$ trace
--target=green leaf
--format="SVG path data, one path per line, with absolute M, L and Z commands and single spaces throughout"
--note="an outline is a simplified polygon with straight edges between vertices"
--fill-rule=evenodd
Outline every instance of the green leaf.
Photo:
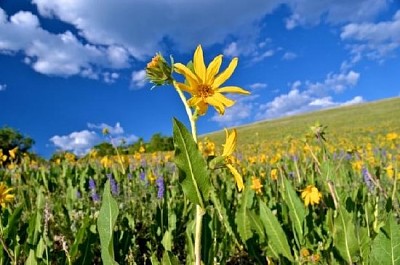
M 173 123 L 173 136 L 175 148 L 175 162 L 181 173 L 183 175 L 181 183 L 183 191 L 191 202 L 204 208 L 204 200 L 208 200 L 209 193 L 211 186 L 210 180 L 208 175 L 206 162 L 202 155 L 199 151 L 197 145 L 192 136 L 181 122 L 174 118 Z
M 292 186 L 292 185 L 285 177 L 284 182 L 284 189 L 285 187 L 284 199 L 289 208 L 289 216 L 294 226 L 294 228 L 296 232 L 297 238 L 298 238 L 300 242 L 302 242 L 303 236 L 303 225 L 305 218 L 306 214 L 306 210 L 303 203 L 297 195 L 296 192 Z
M 253 231 L 252 233 L 251 227 L 249 213 L 250 212 L 248 208 L 250 199 L 249 197 L 254 195 L 254 193 L 249 187 L 245 187 L 245 191 L 242 195 L 241 200 L 240 198 L 241 203 L 240 207 L 237 212 L 235 220 L 237 227 L 238 232 L 241 238 L 243 243 L 244 243 L 253 236 Z M 251 199 L 252 201 L 252 196 Z
M 226 209 L 222 204 L 219 199 L 214 189 L 211 192 L 211 200 L 214 205 L 215 210 L 216 209 L 218 216 L 219 221 L 220 221 L 225 228 L 228 233 L 234 240 L 236 245 L 239 245 L 239 243 L 234 233 L 230 222 L 229 221 L 229 217 L 227 213 Z
M 180 263 L 177 257 L 175 257 L 172 253 L 168 251 L 169 252 L 165 251 L 167 252 L 164 252 L 162 259 L 162 264 L 165 265 L 179 265 Z
M 25 265 L 37 265 L 37 262 L 35 256 L 35 251 L 32 249 L 30 249 L 28 258 L 27 259 L 25 262 Z
M 100 210 L 97 222 L 97 228 L 99 233 L 101 246 L 101 253 L 103 264 L 117 264 L 114 259 L 113 236 L 113 231 L 117 218 L 119 212 L 117 203 L 111 195 L 110 190 L 110 183 L 107 179 L 104 189 L 102 201 L 102 205 Z
M 277 218 L 265 204 L 263 201 L 259 200 L 260 208 L 260 214 L 261 220 L 264 226 L 268 239 L 268 246 L 273 251 L 271 252 L 281 254 L 291 261 L 293 262 L 293 257 L 290 251 L 290 248 L 285 234 Z
M 84 220 L 82 225 L 78 231 L 75 237 L 74 243 L 72 244 L 70 252 L 70 255 L 73 259 L 78 253 L 79 245 L 82 243 L 85 238 L 85 236 L 87 233 L 88 228 L 90 224 L 90 218 L 88 217 L 87 216 Z
M 357 252 L 358 248 L 358 241 L 355 232 L 355 227 L 352 221 L 351 215 L 347 211 L 343 206 L 338 206 L 338 215 L 335 219 L 334 228 L 334 245 L 336 249 L 338 249 L 340 255 L 347 263 L 352 264 L 354 261 L 354 257 Z
M 161 242 L 163 246 L 166 251 L 171 251 L 172 249 L 173 241 L 172 243 L 172 238 L 173 238 L 171 233 L 168 229 L 164 234 L 163 238 Z
M 389 264 L 396 265 L 400 264 L 400 225 L 396 222 L 395 217 L 391 214 L 385 226 L 381 228 L 379 234 L 375 238 L 372 244 L 371 259 L 371 264 Z

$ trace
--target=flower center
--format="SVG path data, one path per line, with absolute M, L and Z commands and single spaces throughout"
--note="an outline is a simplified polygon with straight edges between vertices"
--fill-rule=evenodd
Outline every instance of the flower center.
M 211 86 L 204 84 L 199 84 L 197 88 L 198 93 L 197 94 L 199 97 L 206 98 L 213 95 L 214 93 L 214 91 Z

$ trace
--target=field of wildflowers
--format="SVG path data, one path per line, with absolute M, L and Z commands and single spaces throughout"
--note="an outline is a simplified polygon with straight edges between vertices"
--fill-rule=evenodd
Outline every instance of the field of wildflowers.
M 235 103 L 221 93 L 249 93 L 238 87 L 220 87 L 233 72 L 237 63 L 235 59 L 217 76 L 222 58 L 217 56 L 206 69 L 200 45 L 196 50 L 192 64 L 168 64 L 159 53 L 147 67 L 149 79 L 156 85 L 172 84 L 177 91 L 187 111 L 191 126 L 190 131 L 179 121 L 174 118 L 173 127 L 175 151 L 147 153 L 144 147 L 134 154 L 98 157 L 95 152 L 81 159 L 69 153 L 53 162 L 35 160 L 15 149 L 0 155 L 0 195 L 1 215 L 0 226 L 0 264 L 254 264 L 400 264 L 400 199 L 398 183 L 400 176 L 400 132 L 393 129 L 392 125 L 368 128 L 361 134 L 333 134 L 322 124 L 316 123 L 308 128 L 304 134 L 279 141 L 260 140 L 252 144 L 237 145 L 240 130 L 225 130 L 224 144 L 203 137 L 197 140 L 195 121 L 212 106 L 221 114 Z M 172 76 L 173 71 L 186 77 L 184 83 L 177 82 Z M 184 93 L 189 93 L 191 98 L 187 101 Z

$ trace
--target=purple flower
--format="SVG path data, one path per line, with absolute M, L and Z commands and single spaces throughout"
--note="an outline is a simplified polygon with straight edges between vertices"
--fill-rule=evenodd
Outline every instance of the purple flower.
M 93 201 L 98 202 L 96 201 L 100 201 L 100 196 L 95 192 L 93 192 L 91 196 Z
M 130 173 L 129 172 L 127 176 L 130 181 L 132 178 L 132 174 Z
M 110 181 L 110 185 L 112 194 L 114 195 L 118 195 L 119 193 L 119 187 L 117 183 L 113 177 L 112 174 L 107 174 L 107 176 Z
M 163 198 L 165 189 L 164 184 L 163 177 L 161 176 L 159 176 L 156 181 L 156 183 L 158 190 L 157 196 L 159 199 Z
M 80 191 L 78 190 L 77 189 L 76 196 L 79 200 L 82 196 Z
M 370 192 L 371 191 L 372 191 L 374 187 L 374 184 L 372 180 L 372 176 L 371 175 L 366 167 L 363 167 L 362 170 L 362 174 L 364 182 L 368 188 Z
M 95 191 L 96 189 L 95 181 L 91 178 L 89 181 L 89 186 L 90 190 Z
M 140 173 L 140 179 L 143 181 L 147 180 L 146 179 L 145 173 L 146 172 L 142 171 Z

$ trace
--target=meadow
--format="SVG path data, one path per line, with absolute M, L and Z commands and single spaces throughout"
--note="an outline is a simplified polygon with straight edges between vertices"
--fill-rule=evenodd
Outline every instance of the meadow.
M 235 151 L 224 157 L 224 131 L 200 136 L 198 144 L 194 148 L 186 136 L 190 134 L 177 120 L 174 124 L 174 143 L 178 147 L 188 144 L 187 152 L 194 161 L 194 169 L 205 173 L 212 187 L 198 199 L 204 210 L 201 225 L 201 261 L 205 264 L 400 264 L 400 210 L 399 206 L 400 144 L 400 97 L 387 100 L 333 109 L 238 127 L 238 142 Z M 54 161 L 35 160 L 25 154 L 2 154 L 0 173 L 2 184 L 0 188 L 1 217 L 0 228 L 0 264 L 191 264 L 195 263 L 196 217 L 196 203 L 182 177 L 182 160 L 185 152 L 178 148 L 173 152 L 146 152 L 144 147 L 134 154 L 99 157 L 94 151 L 82 159 L 68 153 Z M 243 189 L 239 187 L 231 168 L 243 177 Z M 197 164 L 207 165 L 206 169 L 199 168 Z M 231 167 L 221 166 L 222 160 Z

